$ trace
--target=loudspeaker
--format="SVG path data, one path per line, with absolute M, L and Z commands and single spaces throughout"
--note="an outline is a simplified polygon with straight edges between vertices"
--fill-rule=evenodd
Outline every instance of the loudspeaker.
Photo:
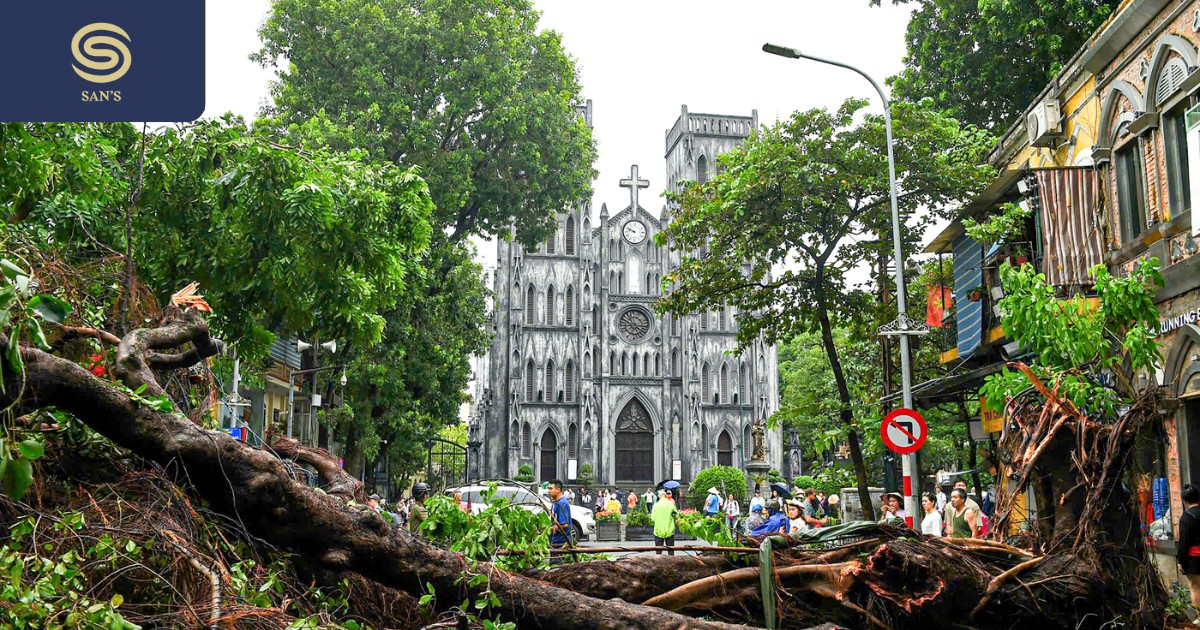
M 312 347 L 311 344 L 305 342 L 301 340 L 297 340 L 296 347 L 298 352 L 302 352 Z
M 335 340 L 324 343 L 320 346 L 325 349 L 331 353 L 336 353 L 337 348 L 337 344 L 336 340 Z

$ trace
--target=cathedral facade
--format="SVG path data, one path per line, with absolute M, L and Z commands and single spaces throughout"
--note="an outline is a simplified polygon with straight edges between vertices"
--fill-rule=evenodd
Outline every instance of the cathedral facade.
M 635 164 L 620 185 L 630 201 L 612 215 L 605 203 L 594 216 L 589 202 L 560 214 L 555 234 L 531 252 L 518 243 L 500 240 L 494 282 L 494 336 L 472 422 L 471 472 L 483 477 L 515 477 L 521 465 L 531 465 L 537 482 L 560 478 L 573 483 L 583 465 L 591 466 L 597 484 L 646 486 L 671 477 L 687 483 L 703 468 L 718 464 L 743 467 L 753 454 L 752 424 L 764 421 L 776 409 L 778 398 L 776 348 L 759 342 L 736 355 L 737 314 L 730 308 L 681 316 L 656 314 L 654 304 L 662 295 L 662 279 L 685 256 L 703 256 L 704 250 L 684 252 L 655 244 L 654 237 L 670 220 L 667 207 L 657 217 L 646 210 L 638 192 L 649 186 Z M 724 116 L 688 113 L 686 105 L 665 138 L 666 179 L 674 189 L 686 181 L 704 181 L 715 169 L 715 157 L 744 141 L 758 124 L 756 112 L 749 116 Z M 765 460 L 774 468 L 781 468 L 784 452 L 779 430 L 765 432 Z M 591 101 L 583 114 L 591 124 Z

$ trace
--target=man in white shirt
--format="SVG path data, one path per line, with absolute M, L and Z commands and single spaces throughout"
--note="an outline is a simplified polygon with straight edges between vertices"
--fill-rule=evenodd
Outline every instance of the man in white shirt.
M 948 499 L 942 488 L 939 485 L 936 489 L 936 507 L 938 512 L 944 512 Z
M 755 509 L 755 506 L 757 506 L 761 509 L 765 509 L 765 503 L 763 499 L 759 490 L 755 490 L 754 495 L 750 502 L 750 510 L 752 513 Z

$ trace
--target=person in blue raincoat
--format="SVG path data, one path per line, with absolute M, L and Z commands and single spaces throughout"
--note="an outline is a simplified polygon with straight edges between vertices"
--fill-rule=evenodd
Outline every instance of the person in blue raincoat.
M 788 534 L 790 527 L 790 523 L 786 515 L 780 511 L 777 504 L 772 501 L 767 504 L 767 508 L 769 516 L 762 524 L 755 528 L 750 532 L 750 536 L 755 537 L 762 537 L 780 534 Z

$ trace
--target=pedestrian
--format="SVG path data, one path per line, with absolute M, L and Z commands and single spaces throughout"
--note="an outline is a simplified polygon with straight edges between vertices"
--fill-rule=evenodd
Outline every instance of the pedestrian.
M 975 528 L 977 531 L 983 528 L 982 511 L 978 503 L 977 503 L 968 495 L 966 482 L 960 479 L 954 485 L 954 490 L 961 490 L 966 498 L 965 503 L 966 507 L 971 508 L 975 516 Z M 949 510 L 947 509 L 943 516 L 944 524 L 948 531 L 950 525 Z
M 615 493 L 610 493 L 607 497 L 607 501 L 605 505 L 605 511 L 614 514 L 621 514 L 621 507 Z
M 821 527 L 827 524 L 828 520 L 816 496 L 816 492 L 814 488 L 809 488 L 805 490 L 805 498 L 802 504 L 802 517 L 811 528 L 816 528 Z
M 944 511 L 948 501 L 948 498 L 943 488 L 939 486 L 936 489 L 936 493 L 937 509 L 940 513 Z
M 564 489 L 564 497 L 567 499 L 568 503 L 575 501 L 575 494 L 569 487 Z
M 708 490 L 708 495 L 705 500 L 704 507 L 704 513 L 706 517 L 715 518 L 720 510 L 721 499 L 718 490 L 714 487 L 710 487 Z
M 754 491 L 754 495 L 750 502 L 750 511 L 753 512 L 756 505 L 761 509 L 765 507 L 765 503 L 760 490 L 757 489 Z
M 788 502 L 787 508 L 789 523 L 789 534 L 794 535 L 807 531 L 811 528 L 803 516 L 804 508 L 804 502 L 799 500 L 793 500 Z
M 1177 548 L 1177 560 L 1181 571 L 1189 584 L 1192 606 L 1200 610 L 1200 489 L 1190 483 L 1182 487 L 1181 498 L 1185 506 L 1179 521 L 1179 536 Z M 1196 624 L 1200 625 L 1199 619 Z
M 595 511 L 598 512 L 606 510 L 607 500 L 607 490 L 603 490 L 598 492 L 596 498 Z
M 627 495 L 628 512 L 632 512 L 636 509 L 638 502 L 638 497 L 637 493 L 630 490 Z
M 371 494 L 368 498 L 367 503 L 368 507 L 369 507 L 376 512 L 381 512 L 382 510 L 380 503 L 380 498 L 378 494 Z
M 571 527 L 570 502 L 564 494 L 562 480 L 554 479 L 549 482 L 548 491 L 552 504 L 552 525 L 549 536 L 549 548 L 554 549 L 561 549 L 567 547 L 570 542 L 572 547 L 574 534 Z M 550 559 L 552 563 L 563 560 L 563 556 L 559 554 L 552 554 Z
M 953 537 L 964 538 L 974 538 L 978 530 L 976 518 L 976 508 L 970 507 L 967 503 L 966 489 L 955 488 L 951 493 L 950 504 L 947 508 L 949 535 Z
M 643 509 L 649 512 L 654 504 L 655 498 L 655 494 L 652 488 L 648 487 L 642 498 Z
M 767 519 L 759 526 L 750 532 L 750 536 L 761 537 L 779 534 L 787 534 L 790 528 L 790 523 L 784 513 L 779 510 L 776 503 L 773 501 L 767 504 L 766 508 L 769 515 Z
M 761 502 L 758 504 L 752 504 L 750 511 L 750 515 L 747 519 L 744 525 L 744 528 L 747 533 L 757 528 L 765 521 L 763 504 Z
M 675 542 L 676 517 L 677 511 L 676 504 L 671 493 L 667 492 L 660 492 L 659 497 L 651 511 L 651 519 L 654 525 L 654 541 L 656 547 L 673 547 Z M 674 556 L 673 549 L 668 549 L 666 554 Z M 663 550 L 657 549 L 656 555 L 662 554 Z
M 414 532 L 419 531 L 421 524 L 427 520 L 429 515 L 428 511 L 424 504 L 430 491 L 429 486 L 423 482 L 416 482 L 412 488 L 412 502 L 409 509 L 409 516 L 408 527 L 409 531 Z
M 821 506 L 822 511 L 826 514 L 830 513 L 829 512 L 827 497 L 823 491 L 817 491 L 817 499 Z
M 740 506 L 735 495 L 730 494 L 725 504 L 725 510 L 726 524 L 732 531 L 736 531 L 737 526 L 740 519 Z
M 883 523 L 897 519 L 904 520 L 907 515 L 903 507 L 903 498 L 897 493 L 885 493 L 882 497 L 882 515 L 879 522 Z
M 943 525 L 941 515 L 937 509 L 937 500 L 933 493 L 922 494 L 921 501 L 922 508 L 924 512 L 924 516 L 921 522 L 921 530 L 923 534 L 938 537 L 942 536 Z
M 579 494 L 578 504 L 582 507 L 591 509 L 595 504 L 595 499 L 587 488 L 584 486 Z

